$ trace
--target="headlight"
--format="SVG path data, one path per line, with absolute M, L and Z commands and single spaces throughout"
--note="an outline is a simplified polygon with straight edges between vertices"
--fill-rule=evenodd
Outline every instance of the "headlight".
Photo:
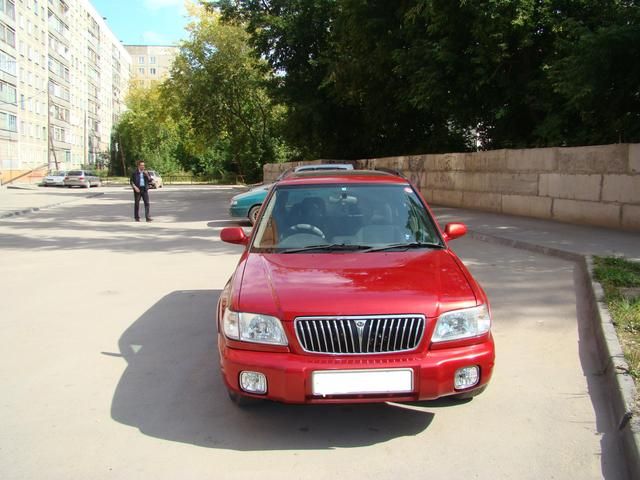
M 231 206 L 235 206 L 239 203 L 237 202 L 239 201 L 235 200 L 232 199 L 230 203 Z
M 256 343 L 262 343 L 280 345 L 287 345 L 288 341 L 281 323 L 279 319 L 268 315 L 240 312 L 235 312 L 228 309 L 224 312 L 223 321 L 223 327 L 225 335 L 230 338 L 238 340 Z
M 490 315 L 485 304 L 480 306 L 461 310 L 457 310 L 444 313 L 438 318 L 432 339 L 433 342 L 439 342 L 463 339 L 478 336 L 486 333 L 490 330 L 491 322 Z

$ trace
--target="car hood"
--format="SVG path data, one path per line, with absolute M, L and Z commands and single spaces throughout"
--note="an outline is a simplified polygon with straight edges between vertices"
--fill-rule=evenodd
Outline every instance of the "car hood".
M 418 250 L 406 252 L 291 254 L 248 254 L 243 261 L 242 276 L 236 308 L 241 311 L 273 315 L 285 320 L 291 320 L 297 316 L 334 315 L 352 315 L 414 313 L 434 317 L 444 311 L 476 305 L 476 298 L 462 267 L 457 262 L 454 255 L 446 250 Z
M 241 193 L 236 195 L 232 197 L 232 200 L 243 200 L 257 198 L 262 197 L 266 197 L 268 190 L 271 186 L 271 184 L 266 185 L 254 188 L 246 192 Z

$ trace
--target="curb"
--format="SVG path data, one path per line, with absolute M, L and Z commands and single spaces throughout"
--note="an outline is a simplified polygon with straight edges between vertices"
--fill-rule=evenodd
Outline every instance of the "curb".
M 591 255 L 585 255 L 530 243 L 469 230 L 469 236 L 477 240 L 556 257 L 575 262 L 579 270 L 581 279 L 587 291 L 588 322 L 592 328 L 599 356 L 600 372 L 605 378 L 611 401 L 612 412 L 616 423 L 618 438 L 626 459 L 629 478 L 640 478 L 640 418 L 634 417 L 633 412 L 637 391 L 635 384 L 629 373 L 629 367 L 626 361 L 607 306 L 603 301 L 604 293 L 601 285 L 593 277 L 593 259 Z
M 15 211 L 3 214 L 0 214 L 0 219 L 23 215 L 54 207 L 69 203 L 87 198 L 94 198 L 105 194 L 102 192 L 97 192 L 99 193 L 90 194 L 83 198 L 75 198 L 56 203 L 50 204 L 40 207 L 34 207 Z
M 597 344 L 603 374 L 606 378 L 611 395 L 613 411 L 622 448 L 628 463 L 630 478 L 640 478 L 640 419 L 633 414 L 637 391 L 634 381 L 629 372 L 629 367 L 626 361 L 610 314 L 604 299 L 604 292 L 601 284 L 593 279 L 593 256 L 584 256 L 579 266 L 582 271 L 587 290 L 587 304 Z

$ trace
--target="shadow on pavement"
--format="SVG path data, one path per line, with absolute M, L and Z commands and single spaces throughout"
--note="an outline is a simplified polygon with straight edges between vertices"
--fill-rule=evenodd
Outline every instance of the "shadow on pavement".
M 226 219 L 213 223 L 212 219 L 227 214 L 221 211 L 220 205 L 230 192 L 210 190 L 212 191 L 187 192 L 181 191 L 159 193 L 157 198 L 152 197 L 151 214 L 155 221 L 151 223 L 133 221 L 133 201 L 128 191 L 108 192 L 92 203 L 76 204 L 69 208 L 47 210 L 21 218 L 0 219 L 0 226 L 5 227 L 0 235 L 0 244 L 4 248 L 43 250 L 108 250 L 114 252 L 149 252 L 186 253 L 196 251 L 206 251 L 215 254 L 242 252 L 242 247 L 223 243 L 219 238 L 219 231 L 226 225 Z M 190 208 L 194 201 L 211 205 L 211 209 L 200 207 Z
M 324 449 L 370 445 L 405 436 L 413 436 L 428 428 L 435 415 L 430 413 L 395 405 L 303 406 L 268 403 L 249 409 L 240 409 L 230 402 L 220 375 L 216 343 L 215 308 L 220 290 L 204 291 L 175 291 L 161 299 L 124 332 L 119 341 L 120 354 L 127 360 L 127 367 L 118 384 L 112 402 L 111 415 L 115 421 L 138 428 L 142 433 L 154 437 L 206 447 L 247 451 L 259 450 Z

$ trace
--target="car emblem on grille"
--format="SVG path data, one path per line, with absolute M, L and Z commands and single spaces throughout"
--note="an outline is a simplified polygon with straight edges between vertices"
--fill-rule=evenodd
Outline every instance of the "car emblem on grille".
M 355 322 L 355 324 L 357 329 L 360 351 L 362 351 L 362 343 L 364 330 L 366 323 L 364 320 L 359 320 Z

